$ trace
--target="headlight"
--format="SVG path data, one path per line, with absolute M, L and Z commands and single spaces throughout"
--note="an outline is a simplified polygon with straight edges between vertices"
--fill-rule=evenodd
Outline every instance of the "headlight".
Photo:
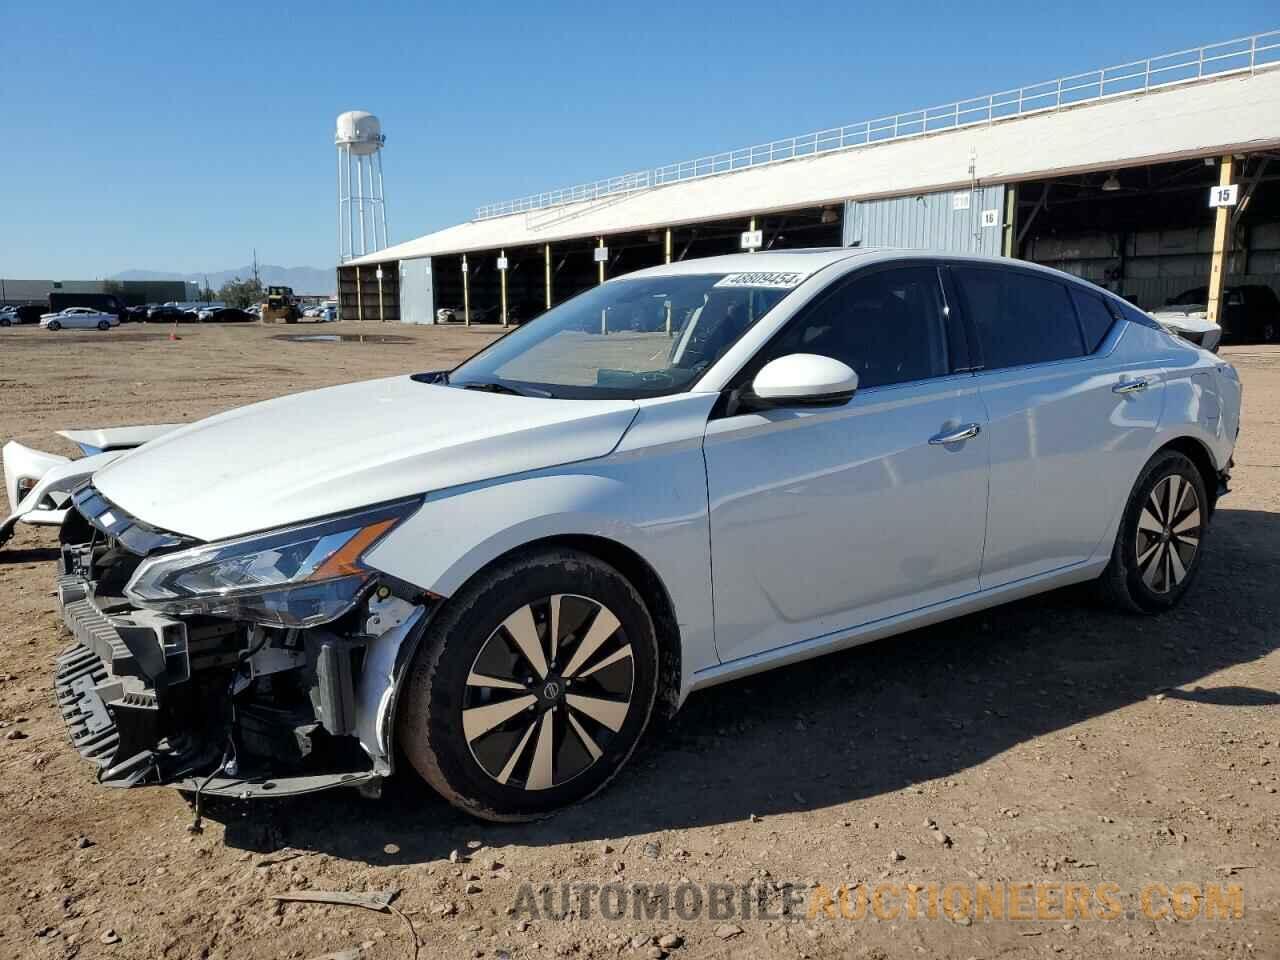
M 175 615 L 210 615 L 286 627 L 309 627 L 332 621 L 352 608 L 375 573 L 362 563 L 363 556 L 422 502 L 416 498 L 359 512 L 235 540 L 209 544 L 143 561 L 124 591 L 139 606 Z

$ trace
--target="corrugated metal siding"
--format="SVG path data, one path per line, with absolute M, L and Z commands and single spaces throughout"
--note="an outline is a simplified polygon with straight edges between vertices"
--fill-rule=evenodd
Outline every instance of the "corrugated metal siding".
M 950 191 L 868 201 L 847 201 L 844 225 L 845 246 L 884 246 L 906 248 L 943 250 L 996 256 L 1000 254 L 1005 190 L 1004 185 L 990 185 L 970 190 Z M 983 226 L 983 211 L 995 211 L 995 224 Z
M 431 257 L 401 260 L 399 264 L 400 270 L 400 318 L 402 323 L 430 324 L 435 322 L 435 313 Z

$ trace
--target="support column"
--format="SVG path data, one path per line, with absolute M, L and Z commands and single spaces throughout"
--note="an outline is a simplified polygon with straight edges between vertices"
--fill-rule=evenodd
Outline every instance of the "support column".
M 605 263 L 604 260 L 600 260 L 597 265 L 598 267 L 598 284 L 604 284 L 606 277 Z M 602 250 L 605 246 L 605 238 L 602 236 L 598 238 L 597 248 Z
M 751 216 L 749 223 L 749 232 L 755 233 L 757 221 L 755 216 Z M 749 247 L 747 251 L 749 253 L 757 252 L 757 248 L 753 247 Z
M 501 320 L 503 328 L 508 327 L 507 283 L 507 271 L 505 268 L 500 271 Z M 505 261 L 506 256 L 505 249 L 500 249 L 500 258 Z
M 1005 189 L 1005 206 L 1002 230 L 1002 256 L 1012 258 L 1016 256 L 1015 244 L 1016 232 L 1017 197 L 1018 188 L 1016 184 L 1008 184 Z
M 551 245 L 548 243 L 544 245 L 544 274 L 545 296 L 545 308 L 550 311 L 552 304 L 552 262 Z
M 378 297 L 379 323 L 385 322 L 384 298 L 383 293 L 383 268 L 379 266 L 376 273 L 378 288 Z
M 461 262 L 463 277 L 464 320 L 464 325 L 470 327 L 469 292 L 469 274 L 467 257 L 463 255 Z
M 664 248 L 664 262 L 669 265 L 672 261 L 672 231 L 669 227 L 665 229 Z
M 357 310 L 357 320 L 363 322 L 363 298 L 362 293 L 361 270 L 358 265 L 356 268 L 356 288 Z
M 1220 324 L 1223 289 L 1230 243 L 1230 235 L 1229 224 L 1231 211 L 1231 207 L 1221 206 L 1216 208 L 1214 238 L 1210 272 L 1207 311 L 1207 318 L 1210 322 Z M 1232 184 L 1233 170 L 1233 156 L 1227 155 L 1221 159 L 1219 186 L 1226 186 Z

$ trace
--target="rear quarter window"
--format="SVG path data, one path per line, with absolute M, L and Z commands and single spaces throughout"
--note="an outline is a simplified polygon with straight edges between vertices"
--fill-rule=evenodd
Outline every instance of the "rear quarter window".
M 1115 320 L 1102 297 L 1084 289 L 1073 287 L 1069 290 L 1080 322 L 1086 353 L 1094 353 L 1105 339 Z

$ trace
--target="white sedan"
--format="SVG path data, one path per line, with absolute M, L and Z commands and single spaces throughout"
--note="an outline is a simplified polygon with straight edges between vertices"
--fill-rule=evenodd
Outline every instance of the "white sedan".
M 86 307 L 70 307 L 58 312 L 41 315 L 40 326 L 45 329 L 55 331 L 65 328 L 82 328 L 106 330 L 119 325 L 119 318 L 116 314 L 105 313 Z
M 61 656 L 55 685 L 71 738 L 105 784 L 168 783 L 221 795 L 274 797 L 344 784 L 375 789 L 401 756 L 443 796 L 470 814 L 499 821 L 537 817 L 599 791 L 632 755 L 654 711 L 671 712 L 698 689 L 1085 580 L 1124 611 L 1155 616 L 1179 603 L 1202 565 L 1202 540 L 1226 483 L 1239 423 L 1241 387 L 1232 365 L 1172 334 L 1118 296 L 1065 274 L 1007 259 L 843 249 L 738 255 L 675 263 L 612 279 L 556 307 L 452 369 L 338 386 L 262 402 L 173 431 L 100 468 L 75 493 L 63 527 L 57 599 L 77 646 Z M 657 304 L 666 320 L 637 328 L 633 318 Z

